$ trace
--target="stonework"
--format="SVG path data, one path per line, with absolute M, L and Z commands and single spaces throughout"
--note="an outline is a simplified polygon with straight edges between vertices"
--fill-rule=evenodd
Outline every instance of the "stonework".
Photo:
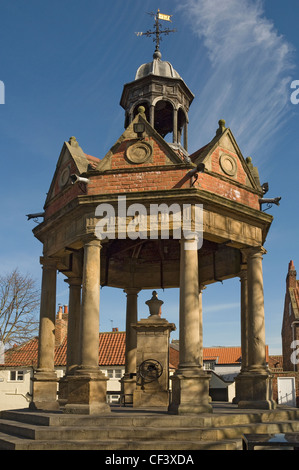
M 262 261 L 264 243 L 272 222 L 272 216 L 260 210 L 260 199 L 263 195 L 257 170 L 249 157 L 244 158 L 231 131 L 222 119 L 212 141 L 192 154 L 188 155 L 187 138 L 188 110 L 194 96 L 178 74 L 172 73 L 168 63 L 162 63 L 160 56 L 154 56 L 156 70 L 161 70 L 161 75 L 147 74 L 151 67 L 143 67 L 135 81 L 125 85 L 121 103 L 126 112 L 125 130 L 103 158 L 91 156 L 84 152 L 74 136 L 63 144 L 44 207 L 44 219 L 32 232 L 43 245 L 43 279 L 40 316 L 39 363 L 33 383 L 33 406 L 42 406 L 43 396 L 45 408 L 57 405 L 57 396 L 52 385 L 53 374 L 56 280 L 57 270 L 63 273 L 70 287 L 67 373 L 60 386 L 67 412 L 94 413 L 106 411 L 106 383 L 98 368 L 99 299 L 100 285 L 123 289 L 127 294 L 127 323 L 126 372 L 122 384 L 124 396 L 134 395 L 136 405 L 144 402 L 143 395 L 148 393 L 165 404 L 169 392 L 166 378 L 148 386 L 142 391 L 138 389 L 137 366 L 144 360 L 148 345 L 158 362 L 166 362 L 166 338 L 171 328 L 159 318 L 137 321 L 137 294 L 141 289 L 180 288 L 180 365 L 172 379 L 173 393 L 169 413 L 198 413 L 211 411 L 208 393 L 209 377 L 202 368 L 202 328 L 201 293 L 204 286 L 240 275 L 242 269 L 248 277 L 242 288 L 247 297 L 241 311 L 243 364 L 240 376 L 237 401 L 241 406 L 272 407 L 270 376 L 265 362 L 264 317 Z M 141 204 L 147 209 L 152 205 L 177 205 L 181 211 L 187 203 L 192 208 L 200 204 L 203 208 L 203 242 L 200 249 L 185 250 L 183 245 L 191 240 L 180 240 L 175 237 L 174 216 L 170 217 L 169 237 L 162 236 L 161 219 L 157 223 L 157 236 L 151 239 L 150 212 L 146 213 L 143 237 L 135 239 L 128 236 L 128 228 L 135 216 L 126 214 L 122 231 L 118 227 L 114 237 L 98 238 L 96 228 L 102 217 L 97 215 L 97 207 L 103 204 L 112 208 L 117 220 L 121 215 L 119 196 L 126 196 L 126 207 Z M 172 143 L 168 143 L 164 138 L 167 133 L 173 133 Z M 136 339 L 139 333 L 139 349 Z M 46 393 L 47 376 L 49 385 Z

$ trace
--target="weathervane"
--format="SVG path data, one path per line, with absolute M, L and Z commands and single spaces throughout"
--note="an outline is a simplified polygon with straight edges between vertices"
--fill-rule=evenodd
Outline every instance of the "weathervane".
M 161 20 L 167 21 L 171 22 L 171 19 L 172 15 L 167 15 L 160 13 L 160 10 L 158 9 L 156 14 L 152 12 L 148 14 L 154 17 L 155 21 L 154 26 L 155 30 L 153 31 L 139 32 L 134 33 L 138 36 L 154 36 L 153 41 L 156 42 L 156 52 L 159 51 L 160 43 L 161 39 L 162 40 L 160 36 L 163 34 L 167 35 L 172 32 L 176 32 L 176 29 L 171 29 L 167 28 L 163 30 L 162 28 L 162 24 L 158 21 Z

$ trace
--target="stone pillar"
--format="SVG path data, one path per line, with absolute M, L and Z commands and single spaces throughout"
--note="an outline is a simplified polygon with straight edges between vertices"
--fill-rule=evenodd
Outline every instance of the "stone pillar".
M 262 257 L 266 252 L 265 248 L 258 246 L 247 250 L 247 271 L 248 293 L 248 360 L 247 369 L 242 380 L 242 398 L 237 405 L 241 408 L 254 408 L 271 409 L 275 407 L 275 403 L 272 398 L 271 376 L 266 363 L 266 354 L 264 312 L 263 276 L 262 269 Z
M 154 127 L 155 111 L 155 107 L 154 105 L 150 105 L 150 123 L 152 127 Z
M 236 394 L 233 402 L 237 403 L 243 399 L 242 393 L 245 391 L 246 394 L 246 386 L 245 384 L 245 390 L 242 385 L 242 378 L 247 370 L 248 368 L 248 333 L 249 329 L 248 312 L 248 293 L 247 270 L 247 264 L 243 262 L 239 275 L 240 279 L 240 287 L 241 293 L 240 298 L 241 316 L 240 314 L 241 330 L 241 371 L 235 379 Z M 245 375 L 245 383 L 246 381 L 246 373 Z
M 80 362 L 80 319 L 81 297 L 81 289 L 82 279 L 80 278 L 71 277 L 64 281 L 69 284 L 69 306 L 68 321 L 67 344 L 67 358 L 66 373 L 59 381 L 59 401 L 60 405 L 64 405 L 67 403 L 68 395 L 68 376 L 73 375 Z
M 125 372 L 124 376 L 121 380 L 121 389 L 124 400 L 124 403 L 132 402 L 133 393 L 136 387 L 136 361 L 137 339 L 137 332 L 132 326 L 132 324 L 136 324 L 138 320 L 138 311 L 137 304 L 139 289 L 132 288 L 128 288 L 123 291 L 127 294 L 126 317 L 126 339 L 125 362 Z
M 69 284 L 69 304 L 68 327 L 67 361 L 67 369 L 66 374 L 68 375 L 73 373 L 80 363 L 80 322 L 81 300 L 81 292 L 82 278 L 71 278 L 71 277 L 65 281 Z
M 69 376 L 68 385 L 68 402 L 65 407 L 65 411 L 71 413 L 93 414 L 110 411 L 110 407 L 106 402 L 107 377 L 100 371 L 98 363 L 99 353 L 99 323 L 100 281 L 100 254 L 101 244 L 99 239 L 88 239 L 84 245 L 83 279 L 82 284 L 81 319 L 80 330 L 81 334 L 80 345 L 80 364 L 76 369 L 74 375 Z
M 39 339 L 38 358 L 38 366 L 33 378 L 33 398 L 29 408 L 35 409 L 54 410 L 59 408 L 59 404 L 57 400 L 57 385 L 58 381 L 54 366 L 55 334 L 56 298 L 56 282 L 57 260 L 43 257 L 39 259 L 43 266 L 42 277 L 40 313 Z
M 184 148 L 187 152 L 188 150 L 188 124 L 187 119 L 184 126 Z
M 178 111 L 177 109 L 173 109 L 173 143 L 178 143 Z
M 199 285 L 199 364 L 202 368 L 203 366 L 203 320 L 202 301 L 202 292 L 206 287 L 207 286 Z
M 197 247 L 193 240 L 183 240 L 180 241 L 181 246 L 180 251 L 180 320 L 179 343 L 180 352 L 179 357 L 179 368 L 171 378 L 172 382 L 172 401 L 169 407 L 169 413 L 178 414 L 211 412 L 212 408 L 209 402 L 209 376 L 200 363 L 200 336 L 199 303 L 198 266 L 198 252 Z

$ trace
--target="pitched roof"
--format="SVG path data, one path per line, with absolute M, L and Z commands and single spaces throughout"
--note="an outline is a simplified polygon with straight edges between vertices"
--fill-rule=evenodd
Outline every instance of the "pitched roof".
M 108 333 L 99 333 L 99 366 L 125 365 L 125 332 L 108 332 Z M 9 366 L 13 367 L 22 366 L 37 366 L 38 352 L 38 338 L 34 338 L 20 346 L 11 348 L 5 352 L 5 361 L 4 366 Z M 66 336 L 60 346 L 55 347 L 54 360 L 55 366 L 66 366 L 67 338 Z
M 104 366 L 105 365 L 125 365 L 125 342 L 126 332 L 111 332 L 109 333 L 100 333 L 99 338 L 99 364 Z
M 116 332 L 107 332 L 99 333 L 99 366 L 109 366 L 118 365 L 123 366 L 125 363 L 125 344 L 126 332 L 114 331 Z M 38 338 L 35 338 L 21 346 L 11 348 L 5 352 L 5 362 L 2 366 L 9 366 L 13 367 L 22 366 L 37 366 L 38 348 Z M 241 361 L 241 347 L 212 347 L 203 349 L 203 355 L 204 361 L 215 360 L 217 365 L 232 364 L 240 365 Z M 55 348 L 54 360 L 55 366 L 66 366 L 67 336 L 61 344 L 61 345 Z M 170 343 L 169 355 L 170 367 L 177 368 L 179 363 L 179 342 Z M 268 347 L 266 345 L 266 361 L 269 362 Z
M 5 366 L 37 366 L 38 350 L 38 338 L 34 338 L 20 346 L 13 347 L 5 352 Z
M 218 365 L 230 364 L 234 364 L 238 365 L 241 364 L 241 347 L 212 347 L 210 348 L 204 348 L 203 353 L 203 357 L 204 361 L 207 360 L 215 360 Z M 269 362 L 268 346 L 266 346 L 266 362 Z

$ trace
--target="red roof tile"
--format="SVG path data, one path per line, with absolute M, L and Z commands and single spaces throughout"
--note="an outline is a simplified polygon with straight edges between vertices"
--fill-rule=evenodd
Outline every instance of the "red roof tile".
M 109 333 L 100 333 L 99 338 L 99 364 L 104 366 L 105 365 L 125 365 L 125 340 L 126 332 L 111 332 Z
M 99 366 L 125 365 L 125 332 L 120 332 L 115 332 L 99 333 Z M 21 346 L 15 347 L 10 349 L 5 352 L 5 362 L 4 366 L 37 366 L 38 348 L 38 338 L 35 338 Z M 203 348 L 204 360 L 215 360 L 218 365 L 229 364 L 241 364 L 241 347 L 214 347 L 212 348 Z M 56 366 L 66 366 L 67 338 L 65 338 L 61 345 L 55 348 L 54 362 Z M 178 343 L 175 348 L 170 346 L 169 356 L 169 360 L 172 367 L 177 368 L 179 363 Z M 268 347 L 266 345 L 266 361 L 269 362 Z
M 203 360 L 216 360 L 217 365 L 230 364 L 241 364 L 241 347 L 212 347 L 210 348 L 204 348 L 203 355 Z M 266 362 L 270 361 L 269 360 L 268 351 L 268 346 L 266 346 Z
M 5 352 L 5 366 L 37 366 L 38 350 L 38 338 L 35 338 L 20 346 L 16 346 L 10 349 Z

